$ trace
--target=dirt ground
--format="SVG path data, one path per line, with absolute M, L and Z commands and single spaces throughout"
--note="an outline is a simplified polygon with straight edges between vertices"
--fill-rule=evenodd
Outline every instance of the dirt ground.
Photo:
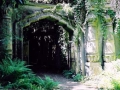
M 54 73 L 39 73 L 37 74 L 41 77 L 48 76 L 54 80 L 55 81 L 59 83 L 59 84 L 58 88 L 60 88 L 56 90 L 99 90 L 96 88 L 96 84 L 95 86 L 92 81 L 80 82 L 74 82 L 73 80 L 65 78 L 63 75 Z M 87 84 L 88 83 L 90 84 Z

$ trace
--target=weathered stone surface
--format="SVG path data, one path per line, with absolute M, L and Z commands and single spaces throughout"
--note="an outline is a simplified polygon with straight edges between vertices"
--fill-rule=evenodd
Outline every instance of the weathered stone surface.
M 12 9 L 9 7 L 5 8 L 4 8 L 3 12 L 4 10 L 6 11 L 2 13 L 5 15 L 1 18 L 0 25 L 0 52 L 1 50 L 0 54 L 0 58 L 2 59 L 3 57 L 4 59 L 7 54 L 8 56 L 12 57 L 12 18 L 11 17 L 12 13 Z
M 90 67 L 89 65 L 90 73 L 89 71 L 90 75 L 99 75 L 102 71 L 102 70 L 101 66 L 99 62 L 96 63 L 90 62 Z

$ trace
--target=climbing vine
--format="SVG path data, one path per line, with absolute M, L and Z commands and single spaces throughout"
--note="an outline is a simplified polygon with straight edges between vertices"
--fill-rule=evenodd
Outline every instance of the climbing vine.
M 105 7 L 106 3 L 106 0 L 89 0 L 88 4 L 89 6 L 88 13 L 93 15 L 93 17 L 91 21 L 93 25 L 94 26 L 97 33 L 96 36 L 97 39 L 99 44 L 98 45 L 98 50 L 99 56 L 98 61 L 101 62 L 101 65 L 104 70 L 104 57 L 105 43 L 108 38 L 108 32 L 109 32 L 107 27 L 107 23 L 109 22 L 107 17 L 111 18 L 109 20 L 111 19 L 111 22 L 114 18 L 114 14 L 115 15 L 114 11 L 110 9 Z
M 83 24 L 85 21 L 86 10 L 85 7 L 85 1 L 83 0 L 74 0 L 74 5 L 75 3 L 74 8 L 74 18 L 76 26 L 75 37 L 75 43 L 78 44 L 80 36 L 81 36 L 81 32 L 85 33 L 84 32 L 83 26 L 85 26 Z

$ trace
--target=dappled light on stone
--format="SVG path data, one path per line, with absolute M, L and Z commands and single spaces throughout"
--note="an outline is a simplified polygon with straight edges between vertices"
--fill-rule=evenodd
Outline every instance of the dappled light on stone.
M 104 89 L 119 90 L 120 88 L 120 54 L 120 5 L 119 7 L 120 1 L 118 0 L 0 0 L 0 70 L 4 73 L 0 74 L 0 89 L 4 89 L 5 85 L 7 90 L 10 86 L 10 89 L 34 88 L 33 85 L 25 84 L 28 80 L 28 83 L 30 79 L 28 74 L 23 75 L 20 73 L 21 69 L 25 69 L 24 66 L 16 67 L 22 64 L 16 63 L 20 58 L 20 61 L 25 61 L 27 66 L 36 74 L 41 77 L 48 74 L 55 80 L 61 81 L 59 85 L 63 90 L 88 90 Z M 15 82 L 7 81 L 6 76 L 4 72 L 6 72 L 10 74 L 9 79 L 13 81 L 12 79 L 15 78 Z M 10 60 L 10 63 L 7 63 L 6 59 L 16 60 L 15 65 Z M 4 61 L 5 67 L 1 66 L 1 61 Z M 27 80 L 21 80 L 24 76 L 24 78 L 28 77 Z M 4 79 L 8 83 L 1 83 Z M 21 75 L 19 81 L 16 80 L 19 78 L 18 74 Z M 40 89 L 42 87 L 37 87 L 35 83 L 36 88 Z M 49 77 L 47 80 L 52 81 Z M 18 72 L 14 71 L 18 69 Z M 35 77 L 31 79 L 37 79 Z

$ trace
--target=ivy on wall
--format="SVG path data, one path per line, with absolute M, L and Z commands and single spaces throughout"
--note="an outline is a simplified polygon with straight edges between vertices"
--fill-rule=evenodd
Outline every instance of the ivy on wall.
M 75 42 L 77 45 L 80 39 L 81 33 L 85 33 L 84 28 L 84 24 L 86 16 L 86 15 L 85 1 L 84 0 L 74 0 L 74 5 L 75 3 L 74 8 L 74 18 L 76 27 L 75 32 Z
M 111 8 L 107 8 L 106 5 L 106 0 L 89 0 L 88 9 L 89 14 L 92 14 L 93 16 L 93 17 L 90 21 L 93 25 L 97 33 L 96 35 L 96 39 L 99 41 L 97 41 L 98 45 L 98 50 L 99 56 L 98 61 L 101 62 L 101 65 L 104 70 L 104 65 L 105 59 L 104 61 L 105 57 L 104 58 L 105 54 L 105 43 L 108 38 L 109 31 L 108 27 L 108 23 L 110 22 L 114 23 L 115 17 L 115 11 L 111 10 Z M 111 32 L 110 32 L 111 34 L 113 33 Z

